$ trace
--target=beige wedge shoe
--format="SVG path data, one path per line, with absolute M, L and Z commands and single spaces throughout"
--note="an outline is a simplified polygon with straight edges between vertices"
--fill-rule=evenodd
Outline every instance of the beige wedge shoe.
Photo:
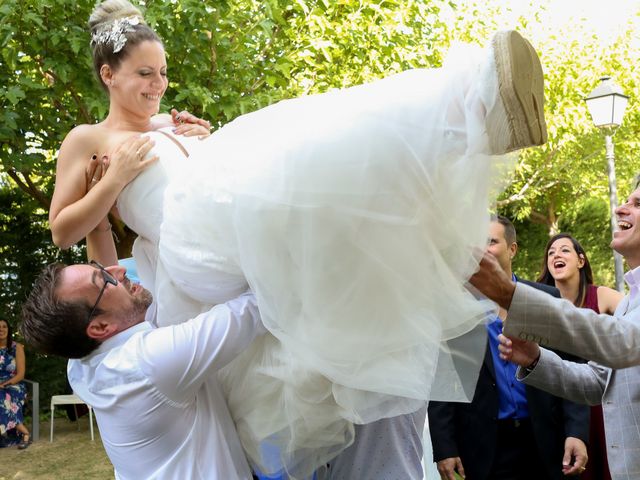
M 500 154 L 545 143 L 547 139 L 546 123 L 544 117 L 544 85 L 543 72 L 537 53 L 528 41 L 515 31 L 501 31 L 492 38 L 492 47 L 495 60 L 498 83 L 499 98 L 486 117 L 491 153 Z

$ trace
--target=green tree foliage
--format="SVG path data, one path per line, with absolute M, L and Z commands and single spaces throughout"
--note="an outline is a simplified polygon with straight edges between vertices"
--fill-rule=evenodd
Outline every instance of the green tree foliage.
M 544 146 L 528 149 L 519 154 L 517 166 L 510 185 L 498 201 L 498 210 L 516 221 L 520 240 L 520 252 L 515 271 L 525 278 L 535 278 L 539 272 L 540 260 L 548 237 L 561 231 L 572 232 L 584 246 L 592 260 L 596 281 L 613 287 L 613 256 L 608 246 L 610 241 L 608 181 L 603 136 L 593 125 L 584 100 L 604 75 L 611 75 L 630 98 L 623 124 L 614 135 L 618 198 L 622 201 L 630 191 L 640 167 L 637 155 L 639 119 L 638 99 L 640 94 L 638 57 L 640 53 L 640 42 L 637 37 L 639 15 L 630 16 L 627 24 L 611 42 L 602 39 L 589 28 L 589 22 L 597 23 L 599 19 L 587 18 L 559 25 L 548 21 L 547 11 L 552 8 L 553 0 L 533 1 L 519 18 L 512 13 L 515 6 L 484 1 L 470 0 L 453 12 L 451 32 L 455 39 L 485 43 L 496 28 L 516 28 L 532 41 L 540 55 L 545 75 L 545 112 L 550 139 Z M 504 18 L 510 18 L 511 23 L 505 25 Z

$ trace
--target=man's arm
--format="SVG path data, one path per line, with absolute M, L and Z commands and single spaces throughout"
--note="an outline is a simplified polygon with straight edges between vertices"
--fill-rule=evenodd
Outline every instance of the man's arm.
M 144 372 L 161 391 L 177 401 L 193 396 L 205 380 L 214 376 L 218 370 L 225 366 L 249 346 L 256 337 L 267 332 L 261 321 L 254 293 L 245 293 L 237 298 L 217 306 L 193 319 L 178 325 L 158 328 L 139 338 L 140 363 Z
M 516 285 L 504 330 L 505 335 L 515 338 L 537 342 L 549 347 L 573 354 L 611 368 L 625 368 L 640 364 L 640 324 L 632 321 L 628 318 L 599 314 L 589 309 L 576 308 L 570 301 L 552 298 L 524 285 Z
M 470 279 L 470 283 L 482 293 L 509 311 L 504 327 L 504 333 L 509 337 L 536 342 L 552 348 L 573 354 L 611 368 L 626 368 L 631 366 L 640 365 L 640 322 L 637 323 L 628 318 L 598 314 L 591 310 L 578 308 L 566 300 L 554 298 L 529 286 L 512 282 L 501 269 L 494 257 L 486 253 L 480 263 L 479 270 Z
M 535 367 L 529 372 L 521 367 L 517 371 L 517 378 L 528 385 L 544 390 L 556 396 L 567 399 L 580 404 L 597 405 L 601 403 L 610 369 L 603 366 L 590 362 L 588 364 L 571 362 L 563 359 L 555 353 L 540 347 L 540 356 Z

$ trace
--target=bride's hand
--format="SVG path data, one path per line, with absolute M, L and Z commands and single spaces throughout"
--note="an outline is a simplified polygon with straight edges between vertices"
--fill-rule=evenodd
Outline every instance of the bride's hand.
M 108 167 L 103 175 L 110 177 L 121 183 L 123 187 L 149 166 L 157 161 L 159 157 L 154 155 L 147 158 L 147 155 L 156 143 L 148 136 L 137 135 L 129 138 L 119 145 L 113 153 L 108 158 Z
M 210 134 L 211 124 L 207 121 L 199 118 L 185 110 L 179 112 L 175 109 L 171 109 L 171 115 L 173 122 L 176 126 L 172 131 L 177 135 L 183 135 L 187 137 L 194 136 L 199 136 L 200 139 L 208 137 Z
M 85 170 L 85 174 L 86 190 L 87 192 L 93 188 L 105 175 L 109 165 L 107 156 L 102 156 L 98 159 L 98 155 L 94 154 L 89 161 Z M 94 229 L 94 231 L 103 232 L 111 231 L 111 224 L 107 214 Z
M 105 175 L 108 168 L 108 156 L 102 156 L 98 159 L 98 155 L 94 154 L 89 161 L 86 167 L 85 172 L 86 192 L 92 189 L 102 178 Z

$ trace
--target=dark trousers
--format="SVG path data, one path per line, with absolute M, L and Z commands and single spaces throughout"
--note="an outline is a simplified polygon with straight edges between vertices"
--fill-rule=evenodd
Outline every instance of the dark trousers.
M 494 480 L 543 480 L 549 477 L 538 452 L 534 437 L 530 419 L 516 420 L 498 420 L 498 431 L 497 448 L 489 479 Z

